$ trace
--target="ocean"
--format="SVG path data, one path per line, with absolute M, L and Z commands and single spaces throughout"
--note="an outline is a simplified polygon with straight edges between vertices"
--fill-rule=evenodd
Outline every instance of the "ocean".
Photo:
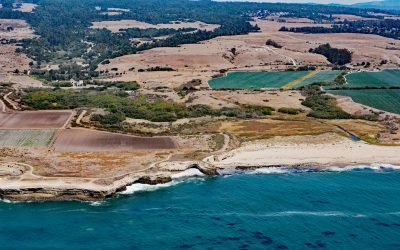
M 225 172 L 221 177 L 178 179 L 169 184 L 153 187 L 142 185 L 131 187 L 125 192 L 117 197 L 101 202 L 60 202 L 20 203 L 0 202 L 0 249 L 365 249 L 400 249 L 400 171 L 392 166 L 376 166 L 371 167 L 361 166 L 343 169 L 333 168 L 327 171 L 319 171 L 313 168 L 303 169 L 283 169 L 273 168 L 242 172 Z

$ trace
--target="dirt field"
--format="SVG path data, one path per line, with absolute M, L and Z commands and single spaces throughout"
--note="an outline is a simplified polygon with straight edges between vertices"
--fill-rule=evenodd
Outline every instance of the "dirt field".
M 319 65 L 323 68 L 329 64 L 324 56 L 308 53 L 309 49 L 317 47 L 322 44 L 327 43 L 339 48 L 349 48 L 353 53 L 353 64 L 370 62 L 374 68 L 384 59 L 390 62 L 382 67 L 392 68 L 400 66 L 400 41 L 374 35 L 356 34 L 308 34 L 284 32 L 277 31 L 283 26 L 290 27 L 317 26 L 329 26 L 328 24 L 296 23 L 281 23 L 274 21 L 258 20 L 254 22 L 261 28 L 262 32 L 236 36 L 220 37 L 196 44 L 183 45 L 176 48 L 156 48 L 133 55 L 128 55 L 112 59 L 109 65 L 99 65 L 99 70 L 109 70 L 115 67 L 121 73 L 126 72 L 121 77 L 110 76 L 111 79 L 127 81 L 136 80 L 146 87 L 163 86 L 177 86 L 193 79 L 201 79 L 206 81 L 220 69 L 231 69 L 248 71 L 285 69 L 290 65 L 306 65 L 310 64 Z M 170 67 L 176 70 L 172 72 L 138 72 L 138 70 L 156 66 Z M 269 38 L 284 46 L 281 50 L 264 45 Z M 237 48 L 235 56 L 230 52 L 231 48 Z
M 10 44 L 6 44 L 8 45 L 0 45 L 0 74 L 3 74 L 13 72 L 17 69 L 21 72 L 25 70 L 29 70 L 29 62 L 33 60 L 28 58 L 25 54 L 20 54 L 15 52 L 17 46 Z M 9 78 L 9 76 L 6 77 Z
M 77 151 L 81 152 L 112 151 L 129 151 L 157 149 L 172 149 L 176 148 L 174 141 L 168 137 L 138 137 L 120 134 L 77 128 L 75 129 L 71 129 L 63 130 L 57 137 L 54 144 L 54 148 L 58 151 L 68 152 L 67 151 L 75 152 Z
M 263 106 L 269 106 L 278 109 L 284 107 L 300 108 L 301 109 L 308 110 L 308 108 L 301 105 L 301 101 L 305 98 L 297 91 L 264 91 L 260 92 L 246 91 L 213 91 L 205 90 L 203 91 L 199 91 L 189 94 L 186 98 L 186 103 L 190 105 L 201 104 L 208 105 L 213 108 L 218 109 L 224 107 L 230 107 L 237 106 L 237 104 L 249 104 Z
M 0 129 L 51 129 L 62 128 L 72 115 L 72 111 L 22 111 L 24 112 L 6 113 L 0 113 Z
M 207 24 L 199 21 L 195 22 L 174 22 L 166 24 L 158 24 L 156 25 L 138 21 L 134 20 L 121 20 L 119 21 L 109 21 L 93 22 L 92 28 L 97 29 L 101 29 L 105 28 L 113 32 L 119 32 L 120 29 L 136 28 L 143 29 L 154 28 L 158 29 L 169 28 L 175 29 L 186 28 L 195 28 L 200 30 L 204 30 L 211 31 L 219 27 L 219 25 L 211 24 Z M 117 12 L 113 11 L 114 15 L 122 14 L 121 12 Z M 107 13 L 110 15 L 110 12 Z
M 12 72 L 17 69 L 21 72 L 30 68 L 29 65 L 30 59 L 25 55 L 16 53 L 17 46 L 13 44 L 0 44 L 0 74 Z M 33 31 L 28 24 L 24 20 L 12 19 L 0 19 L 0 39 L 7 39 L 5 40 L 14 39 L 18 40 L 27 39 L 31 39 L 37 36 L 33 34 Z M 12 31 L 8 31 L 6 27 L 11 27 L 14 29 Z
M 14 8 L 15 11 L 26 12 L 31 12 L 38 6 L 37 4 L 27 3 L 22 3 L 20 7 L 18 8 Z
M 351 21 L 368 20 L 380 20 L 376 18 L 368 18 L 354 15 L 344 14 L 333 14 L 335 15 L 331 15 L 335 18 L 335 21 L 342 21 L 346 20 Z
M 17 40 L 28 39 L 36 37 L 37 36 L 33 34 L 33 31 L 29 25 L 25 20 L 13 19 L 0 19 L 0 39 L 15 39 Z M 8 31 L 6 27 L 12 27 L 13 29 L 12 31 Z
M 12 86 L 15 88 L 31 88 L 31 87 L 35 88 L 39 87 L 43 87 L 43 83 L 26 75 L 5 74 L 0 74 L 0 83 L 11 83 L 15 84 Z M 1 73 L 1 69 L 0 71 Z

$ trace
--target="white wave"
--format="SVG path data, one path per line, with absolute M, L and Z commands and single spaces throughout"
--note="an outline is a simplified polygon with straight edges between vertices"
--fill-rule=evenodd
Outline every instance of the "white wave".
M 327 171 L 340 172 L 350 171 L 357 170 L 371 170 L 379 172 L 379 171 L 390 170 L 400 170 L 400 166 L 393 165 L 389 164 L 372 164 L 370 165 L 357 165 L 342 167 L 330 167 L 326 169 Z
M 242 174 L 283 174 L 292 173 L 323 172 L 345 172 L 357 170 L 371 170 L 377 172 L 383 172 L 389 170 L 400 170 L 400 166 L 388 164 L 373 164 L 369 165 L 356 165 L 341 167 L 322 167 L 324 168 L 312 166 L 296 167 L 289 167 L 291 166 L 283 167 L 265 167 L 259 168 L 252 170 L 221 170 L 217 172 L 224 177 Z
M 166 183 L 154 185 L 144 184 L 138 183 L 127 186 L 125 191 L 120 192 L 120 194 L 133 194 L 137 192 L 148 192 L 157 190 L 163 188 L 165 188 L 176 185 L 182 182 L 183 181 L 179 181 L 173 180 L 173 181 Z
M 268 167 L 266 168 L 259 168 L 249 172 L 251 174 L 281 174 L 288 173 L 291 171 L 287 168 L 279 167 Z
M 9 203 L 19 203 L 15 201 L 11 201 L 6 199 L 0 199 L 0 202 Z
M 184 171 L 171 175 L 171 178 L 174 179 L 184 178 L 193 177 L 202 177 L 206 175 L 201 172 L 201 171 L 195 168 L 191 168 Z
M 92 206 L 101 206 L 105 204 L 106 202 L 106 200 L 101 200 L 103 201 L 98 201 L 90 202 L 89 204 Z
M 287 211 L 283 212 L 279 212 L 272 215 L 275 216 L 298 216 L 296 215 L 305 216 L 311 216 L 330 217 L 349 217 L 360 218 L 367 217 L 367 215 L 362 214 L 358 214 L 348 213 L 337 211 L 320 211 L 316 212 L 310 211 Z
M 297 216 L 307 216 L 328 217 L 351 217 L 358 218 L 367 217 L 367 215 L 362 214 L 358 214 L 348 213 L 337 211 L 282 211 L 282 212 L 260 213 L 234 213 L 214 214 L 217 216 L 229 216 L 250 217 L 276 217 Z
M 400 215 L 400 211 L 396 212 L 385 213 L 388 215 Z

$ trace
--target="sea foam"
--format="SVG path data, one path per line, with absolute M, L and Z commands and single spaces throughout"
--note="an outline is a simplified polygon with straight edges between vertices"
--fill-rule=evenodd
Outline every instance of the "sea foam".
M 389 164 L 372 164 L 370 165 L 354 165 L 343 167 L 337 167 L 333 166 L 331 167 L 324 167 L 324 168 L 312 166 L 292 167 L 263 167 L 255 169 L 249 170 L 220 170 L 218 173 L 223 176 L 226 177 L 234 175 L 245 174 L 252 174 L 256 175 L 269 174 L 280 174 L 303 173 L 309 173 L 332 172 L 346 172 L 360 170 L 371 170 L 377 173 L 392 170 L 400 170 L 400 166 L 393 165 Z
M 182 182 L 182 181 L 173 180 L 173 181 L 166 183 L 154 185 L 145 184 L 137 183 L 127 186 L 125 191 L 120 192 L 120 194 L 131 194 L 139 192 L 147 192 L 154 191 L 160 189 L 165 188 L 176 185 Z

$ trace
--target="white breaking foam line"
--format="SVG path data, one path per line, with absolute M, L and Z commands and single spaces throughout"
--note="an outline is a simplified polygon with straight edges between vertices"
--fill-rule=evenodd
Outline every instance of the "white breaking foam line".
M 171 178 L 174 179 L 182 178 L 195 177 L 204 177 L 205 175 L 200 170 L 193 168 L 191 168 L 176 174 L 171 175 Z
M 138 183 L 127 186 L 125 191 L 120 192 L 120 194 L 133 194 L 137 192 L 148 192 L 157 190 L 163 188 L 165 188 L 176 185 L 182 182 L 183 181 L 177 181 L 173 180 L 173 181 L 166 183 L 154 185 L 144 184 Z

